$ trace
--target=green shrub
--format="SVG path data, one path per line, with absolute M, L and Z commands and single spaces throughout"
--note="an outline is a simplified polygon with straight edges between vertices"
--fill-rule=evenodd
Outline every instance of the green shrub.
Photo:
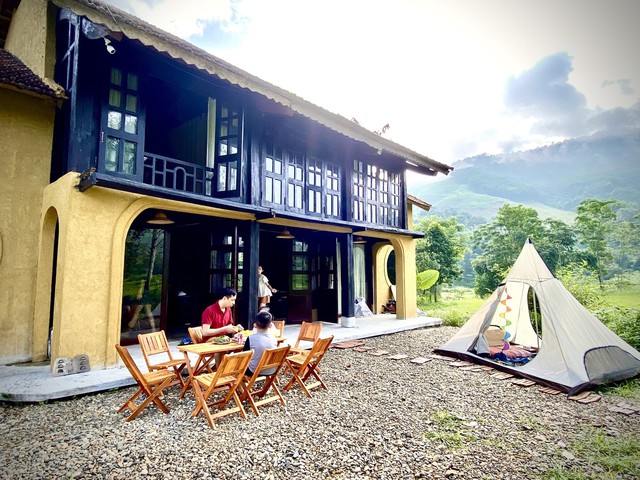
M 635 349 L 640 350 L 640 308 L 609 307 L 594 312 L 595 315 L 609 328 Z
M 603 292 L 599 285 L 596 274 L 587 270 L 584 265 L 575 265 L 575 264 L 561 269 L 557 272 L 557 276 L 563 284 L 581 304 L 591 311 L 605 306 L 606 302 L 603 296 Z

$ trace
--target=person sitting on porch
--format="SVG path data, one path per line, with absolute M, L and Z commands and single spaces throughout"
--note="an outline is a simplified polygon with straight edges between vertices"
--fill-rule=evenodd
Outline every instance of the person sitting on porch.
M 214 337 L 225 335 L 234 335 L 236 332 L 244 330 L 241 325 L 234 326 L 231 309 L 235 304 L 237 294 L 236 290 L 229 288 L 224 288 L 222 294 L 222 298 L 205 309 L 202 315 L 202 324 L 203 340 L 206 341 Z

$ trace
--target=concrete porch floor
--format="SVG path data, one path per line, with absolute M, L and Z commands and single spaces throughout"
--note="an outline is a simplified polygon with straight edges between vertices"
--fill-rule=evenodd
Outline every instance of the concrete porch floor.
M 49 363 L 43 365 L 21 364 L 0 367 L 0 400 L 11 402 L 36 402 L 59 399 L 133 385 L 135 382 L 126 368 L 121 364 L 116 367 L 57 377 L 52 376 Z M 334 336 L 334 343 L 377 336 L 415 329 L 442 325 L 441 319 L 430 317 L 421 317 L 399 320 L 393 314 L 356 318 L 355 327 L 343 328 L 340 324 L 323 322 L 321 337 Z M 138 345 L 127 347 L 142 372 L 146 372 L 147 368 Z M 285 335 L 288 343 L 295 343 L 300 325 L 285 325 Z M 179 341 L 169 341 L 174 357 L 181 358 L 182 354 L 174 349 Z

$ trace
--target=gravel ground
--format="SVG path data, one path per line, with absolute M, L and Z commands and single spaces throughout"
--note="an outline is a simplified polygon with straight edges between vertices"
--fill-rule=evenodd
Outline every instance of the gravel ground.
M 62 401 L 26 405 L 0 404 L 0 421 L 3 428 L 0 452 L 0 479 L 60 479 L 64 478 L 147 479 L 403 479 L 426 478 L 482 479 L 538 479 L 548 468 L 571 464 L 597 479 L 599 471 L 571 449 L 575 441 L 596 428 L 613 435 L 640 432 L 640 414 L 626 416 L 607 409 L 624 399 L 608 396 L 598 402 L 584 405 L 567 399 L 565 393 L 555 396 L 539 392 L 537 387 L 523 388 L 490 377 L 486 372 L 468 372 L 449 366 L 447 361 L 435 359 L 421 366 L 410 363 L 409 358 L 426 357 L 455 333 L 456 328 L 440 327 L 412 331 L 364 340 L 367 346 L 409 355 L 408 359 L 394 360 L 358 351 L 331 349 L 321 364 L 322 376 L 330 390 L 314 392 L 309 400 L 297 387 L 286 394 L 287 407 L 275 403 L 262 408 L 259 418 L 248 412 L 247 422 L 234 414 L 218 420 L 216 430 L 209 429 L 204 416 L 190 417 L 195 402 L 191 393 L 179 401 L 177 389 L 169 390 L 166 400 L 171 411 L 165 416 L 154 407 L 148 408 L 134 422 L 125 422 L 125 414 L 115 411 L 134 391 L 134 387 Z

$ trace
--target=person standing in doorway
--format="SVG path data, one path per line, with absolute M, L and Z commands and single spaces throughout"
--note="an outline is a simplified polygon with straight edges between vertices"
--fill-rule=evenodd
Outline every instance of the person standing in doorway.
M 270 302 L 270 298 L 272 294 L 277 292 L 276 288 L 271 287 L 269 283 L 268 278 L 264 275 L 262 266 L 258 266 L 258 274 L 259 278 L 258 285 L 258 291 L 259 309 L 265 306 Z

